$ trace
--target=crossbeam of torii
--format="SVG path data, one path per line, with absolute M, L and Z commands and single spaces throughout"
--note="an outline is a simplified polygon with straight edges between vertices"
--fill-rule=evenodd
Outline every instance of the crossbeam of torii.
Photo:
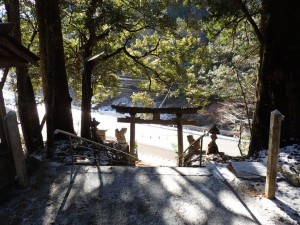
M 195 125 L 197 121 L 193 121 L 182 118 L 182 114 L 196 114 L 200 107 L 194 108 L 181 108 L 177 107 L 173 108 L 152 108 L 132 107 L 120 106 L 116 105 L 112 105 L 112 108 L 116 110 L 116 112 L 121 113 L 128 113 L 131 117 L 126 117 L 118 118 L 117 122 L 130 123 L 130 137 L 129 152 L 131 156 L 131 160 L 133 164 L 135 151 L 134 152 L 135 144 L 135 123 L 142 124 L 151 124 L 172 125 L 177 125 L 178 147 L 178 154 L 179 160 L 178 158 L 179 165 L 177 166 L 181 166 L 183 149 L 183 125 Z M 135 115 L 139 113 L 146 113 L 154 115 L 152 119 L 145 119 L 137 118 Z M 160 114 L 175 114 L 176 118 L 165 120 L 160 119 Z

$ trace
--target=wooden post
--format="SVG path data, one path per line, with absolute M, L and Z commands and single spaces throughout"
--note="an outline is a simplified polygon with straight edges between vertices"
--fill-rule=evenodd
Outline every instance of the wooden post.
M 281 123 L 284 117 L 278 110 L 275 110 L 271 112 L 270 122 L 269 141 L 268 153 L 267 170 L 266 180 L 265 193 L 265 197 L 269 199 L 271 199 L 275 198 L 276 186 L 276 180 L 278 161 L 278 155 L 279 151 L 280 141 Z
M 182 166 L 183 154 L 182 156 L 183 152 L 183 135 L 182 118 L 182 114 L 177 114 L 177 127 L 178 143 L 178 166 Z
M 130 125 L 130 153 L 129 151 L 131 158 L 131 164 L 134 165 L 135 161 L 135 156 L 134 158 L 135 154 L 135 114 L 130 114 L 131 118 Z
M 18 178 L 18 182 L 21 187 L 26 187 L 27 183 L 28 185 L 28 180 L 27 171 L 26 167 L 24 154 L 22 148 L 20 136 L 17 123 L 17 119 L 16 114 L 13 110 L 7 113 L 7 114 L 4 118 L 5 122 L 6 122 L 8 133 L 10 140 L 11 147 L 13 154 L 15 165 L 16 170 Z

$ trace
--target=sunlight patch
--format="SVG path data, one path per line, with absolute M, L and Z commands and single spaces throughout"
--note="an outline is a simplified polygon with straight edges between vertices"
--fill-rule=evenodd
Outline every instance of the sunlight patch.
M 200 224 L 207 220 L 206 212 L 198 205 L 194 204 L 190 202 L 172 201 L 171 203 L 171 207 L 180 218 L 186 222 L 184 223 L 193 224 Z
M 249 217 L 249 213 L 247 212 L 245 208 L 239 200 L 230 192 L 226 190 L 225 190 L 218 192 L 218 197 L 219 201 L 223 206 L 223 207 L 236 214 L 242 216 Z
M 173 194 L 177 195 L 181 195 L 183 191 L 181 187 L 176 180 L 173 179 L 173 177 L 164 177 L 164 179 L 161 179 L 161 182 L 166 191 L 167 191 Z

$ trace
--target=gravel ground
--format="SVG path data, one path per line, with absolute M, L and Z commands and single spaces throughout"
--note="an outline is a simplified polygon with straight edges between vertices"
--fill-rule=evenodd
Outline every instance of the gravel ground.
M 10 200 L 0 206 L 0 218 L 1 224 L 144 224 L 247 224 L 260 224 L 249 209 L 222 180 L 217 177 L 212 170 L 204 168 L 150 167 L 145 168 L 140 167 L 82 166 L 67 166 L 63 164 L 53 162 L 45 165 L 31 179 L 30 184 L 26 189 L 14 191 L 11 195 Z

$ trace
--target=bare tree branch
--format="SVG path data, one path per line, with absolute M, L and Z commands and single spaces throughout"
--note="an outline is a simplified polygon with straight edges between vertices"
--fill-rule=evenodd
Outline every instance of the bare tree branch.
M 126 55 L 130 58 L 136 63 L 144 68 L 147 68 L 145 69 L 152 71 L 150 72 L 154 73 L 157 79 L 163 82 L 169 87 L 170 85 L 168 81 L 162 78 L 161 77 L 159 73 L 154 69 L 150 67 L 139 61 L 136 57 L 131 55 L 127 50 L 125 47 L 123 50 L 125 54 Z
M 103 61 L 113 57 L 114 56 L 118 54 L 124 50 L 125 48 L 125 46 L 123 46 L 119 48 L 113 52 L 109 54 L 105 55 L 99 59 L 101 60 L 99 61 Z
M 231 26 L 233 25 L 231 24 L 237 24 L 241 22 L 241 21 L 245 19 L 245 17 L 239 17 L 237 18 L 233 18 L 235 19 L 231 20 L 224 24 L 224 26 L 222 26 L 220 30 L 214 35 L 214 39 L 216 39 L 222 32 L 222 31 Z
M 261 46 L 263 43 L 263 36 L 258 26 L 254 20 L 252 16 L 247 8 L 246 3 L 241 0 L 236 0 L 240 5 L 241 9 L 248 21 L 252 26 L 257 37 L 259 42 L 260 42 Z
M 235 66 L 236 74 L 237 78 L 241 92 L 244 102 L 246 110 L 247 120 L 248 120 L 248 124 L 250 131 L 251 134 L 252 127 L 251 126 L 250 115 L 247 99 L 245 91 L 242 85 L 242 83 L 237 69 Z
M 119 27 L 129 32 L 133 33 L 138 32 L 145 29 L 152 29 L 154 30 L 153 26 L 147 25 L 141 27 L 136 29 L 130 29 L 125 26 L 124 26 L 120 24 L 118 24 Z M 134 26 L 135 27 L 141 22 L 137 22 Z
M 111 30 L 112 29 L 108 29 L 106 30 L 102 33 L 98 35 L 95 37 L 95 41 L 98 41 L 108 36 Z

